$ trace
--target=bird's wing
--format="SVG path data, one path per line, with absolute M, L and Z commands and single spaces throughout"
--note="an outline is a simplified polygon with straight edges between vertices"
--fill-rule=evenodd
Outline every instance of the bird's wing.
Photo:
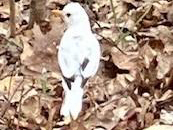
M 96 38 L 92 35 L 91 34 L 86 36 L 76 35 L 71 35 L 71 36 L 64 34 L 64 35 L 61 41 L 58 54 L 58 58 L 60 67 L 65 80 L 68 86 L 70 85 L 71 87 L 71 82 L 75 81 L 74 80 L 74 76 L 78 75 L 82 75 L 84 79 L 89 77 L 95 74 L 98 68 L 100 57 L 100 47 L 98 42 Z
M 100 60 L 101 53 L 100 46 L 98 41 L 92 33 L 91 34 L 89 37 L 88 35 L 85 41 L 86 43 L 86 47 L 88 51 L 88 52 L 85 57 L 88 57 L 82 61 L 84 61 L 83 64 L 84 68 L 82 68 L 82 75 L 86 78 L 92 76 L 94 76 L 98 69 Z M 87 62 L 87 66 L 86 64 Z
M 63 76 L 67 78 L 71 78 L 76 74 L 77 74 L 80 67 L 80 61 L 82 57 L 80 50 L 80 48 L 79 44 L 81 41 L 78 37 L 70 36 L 66 37 L 65 33 L 61 41 L 58 54 L 58 59 L 59 63 Z

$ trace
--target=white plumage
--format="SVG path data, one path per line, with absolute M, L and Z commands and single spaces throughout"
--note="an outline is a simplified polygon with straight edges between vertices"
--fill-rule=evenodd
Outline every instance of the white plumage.
M 100 46 L 97 40 L 91 30 L 90 24 L 88 16 L 85 11 L 79 3 L 75 2 L 70 2 L 72 3 L 68 3 L 64 8 L 63 11 L 66 17 L 65 16 L 65 20 L 67 23 L 67 29 L 64 34 L 61 40 L 59 48 L 58 57 L 59 65 L 63 76 L 62 81 L 62 85 L 65 93 L 65 97 L 61 108 L 60 113 L 62 115 L 66 118 L 72 116 L 73 120 L 77 118 L 82 108 L 82 100 L 84 91 L 83 88 L 88 78 L 95 75 L 99 66 L 100 56 Z

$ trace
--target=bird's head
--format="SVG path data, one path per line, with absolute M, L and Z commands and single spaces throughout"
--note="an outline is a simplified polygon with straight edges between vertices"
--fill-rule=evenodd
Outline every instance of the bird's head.
M 68 25 L 69 26 L 70 26 L 73 25 L 71 26 L 82 24 L 87 25 L 85 24 L 89 24 L 89 19 L 87 14 L 83 8 L 79 3 L 75 2 L 70 2 L 72 3 L 68 3 L 64 8 L 63 11 L 66 18 L 65 18 Z

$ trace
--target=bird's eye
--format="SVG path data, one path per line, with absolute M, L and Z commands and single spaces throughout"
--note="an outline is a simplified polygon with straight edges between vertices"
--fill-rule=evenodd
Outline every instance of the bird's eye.
M 67 17 L 70 17 L 72 15 L 69 13 L 67 13 Z

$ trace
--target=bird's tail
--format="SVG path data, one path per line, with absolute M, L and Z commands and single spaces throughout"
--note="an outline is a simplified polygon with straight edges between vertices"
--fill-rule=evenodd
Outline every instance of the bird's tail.
M 79 77 L 76 77 L 74 83 L 72 83 L 71 90 L 69 89 L 70 90 L 65 90 L 65 96 L 64 101 L 62 105 L 60 114 L 64 116 L 65 117 L 72 116 L 72 117 L 74 120 L 77 119 L 78 116 L 82 108 L 82 101 L 83 95 L 84 91 L 83 93 L 83 88 L 81 88 L 82 80 L 83 80 L 81 76 L 77 76 Z

